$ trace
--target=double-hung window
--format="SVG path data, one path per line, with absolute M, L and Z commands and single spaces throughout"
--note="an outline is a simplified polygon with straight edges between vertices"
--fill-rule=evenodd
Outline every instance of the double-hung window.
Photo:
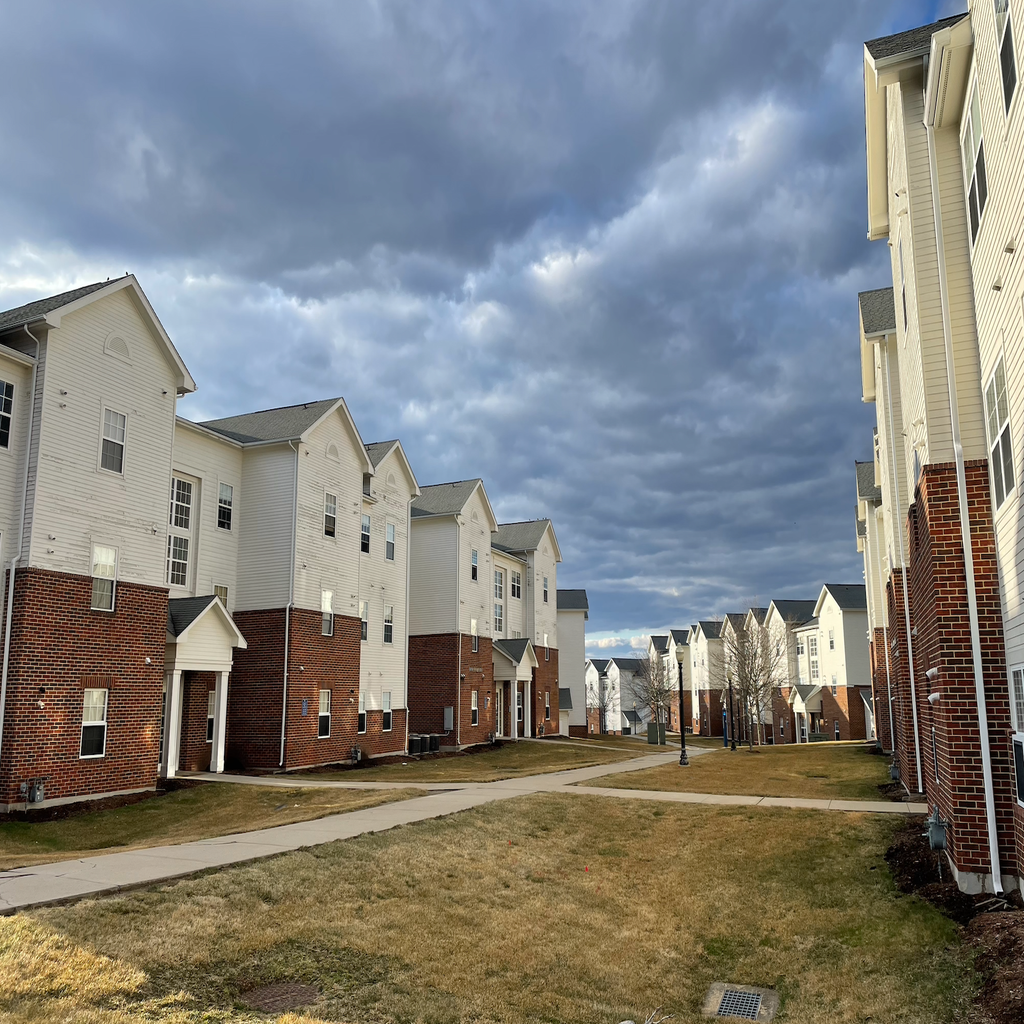
M 810 637 L 808 641 L 810 660 L 810 677 L 812 682 L 819 679 L 818 644 L 816 637 Z
M 835 650 L 834 630 L 830 629 L 828 634 L 829 640 L 829 650 Z
M 1012 742 L 1014 759 L 1017 801 L 1024 808 L 1024 666 L 1018 666 L 1011 669 L 1010 678 L 1012 720 L 1015 732 Z
M 1000 508 L 1008 495 L 1013 491 L 1015 484 L 1013 464 L 1011 434 L 1009 422 L 1007 390 L 1003 360 L 1001 357 L 986 388 L 985 397 L 990 450 L 990 468 L 996 509 Z
M 12 422 L 14 387 L 12 383 L 0 380 L 0 448 L 9 449 Z
M 518 571 L 510 571 L 510 596 L 517 599 L 521 598 L 521 573 Z
M 324 535 L 328 537 L 336 537 L 337 502 L 337 496 L 329 492 L 325 492 L 324 507 Z
M 363 513 L 361 521 L 360 552 L 366 553 L 370 553 L 370 536 L 371 520 L 369 515 Z
M 964 176 L 971 231 L 972 243 L 976 240 L 987 199 L 988 191 L 978 87 L 976 81 L 973 86 L 967 116 L 963 118 L 962 136 L 961 141 Z
M 226 609 L 228 605 L 229 588 L 227 586 L 214 584 L 213 589 L 214 595 L 220 598 Z
M 395 525 L 391 523 L 386 523 L 386 533 L 385 556 L 386 560 L 395 561 Z
M 331 731 L 331 690 L 322 688 L 319 692 L 318 738 L 326 738 L 330 737 Z
M 471 725 L 476 727 L 479 723 L 479 712 L 478 691 L 474 689 L 471 693 Z
M 330 590 L 322 590 L 321 595 L 322 625 L 322 635 L 328 637 L 333 636 L 333 592 Z
M 191 526 L 191 516 L 193 489 L 190 482 L 176 477 L 172 479 L 171 498 L 170 525 L 176 528 L 189 531 Z
M 215 703 L 216 691 L 208 691 L 206 734 L 206 742 L 212 744 L 214 734 L 215 718 Z
M 103 435 L 101 447 L 101 468 L 117 474 L 123 474 L 126 433 L 126 416 L 110 409 L 104 409 Z
M 545 691 L 545 720 L 549 721 L 551 716 L 550 713 L 550 691 Z
M 392 729 L 393 720 L 392 709 L 392 696 L 391 691 L 383 691 L 382 696 L 382 732 L 390 732 Z
M 384 612 L 383 637 L 383 644 L 393 644 L 393 638 L 394 606 L 384 605 Z
M 517 722 L 521 723 L 524 721 L 523 692 L 520 690 L 516 690 L 516 718 Z
M 83 707 L 80 758 L 96 758 L 104 756 L 106 736 L 108 689 L 84 689 L 83 694 Z
M 217 528 L 230 531 L 232 527 L 233 487 L 227 484 L 221 483 L 219 487 Z
M 187 586 L 188 574 L 189 538 L 170 534 L 168 538 L 168 553 L 167 570 L 168 584 L 174 586 Z
M 470 630 L 472 641 L 472 653 L 479 653 L 478 620 L 473 617 L 470 622 Z
M 1004 111 L 1008 113 L 1014 95 L 1017 77 L 1012 27 L 1008 0 L 994 0 L 995 9 L 997 41 L 999 48 L 1001 73 L 1004 102 Z
M 543 602 L 548 604 L 549 596 L 549 584 L 548 577 L 544 576 L 543 579 Z
M 837 674 L 833 673 L 831 677 L 831 693 L 834 698 L 838 695 Z
M 504 628 L 503 609 L 503 604 L 497 601 L 494 605 L 494 632 L 499 635 L 503 633 Z
M 360 605 L 361 629 L 361 640 L 366 641 L 368 636 L 369 601 L 362 601 Z
M 502 570 L 495 570 L 494 575 L 494 596 L 496 600 L 502 600 L 504 591 L 504 574 Z
M 92 610 L 113 611 L 115 590 L 117 553 L 116 548 L 94 544 L 92 550 L 92 591 L 91 606 Z
M 359 697 L 358 708 L 357 733 L 361 734 L 365 734 L 367 730 L 367 719 L 365 707 L 365 694 L 361 693 Z
M 796 654 L 799 656 L 803 656 L 805 653 L 805 648 L 804 641 L 802 637 L 798 637 L 796 641 Z
M 474 582 L 478 580 L 478 553 L 477 549 L 472 549 L 471 556 L 471 578 Z

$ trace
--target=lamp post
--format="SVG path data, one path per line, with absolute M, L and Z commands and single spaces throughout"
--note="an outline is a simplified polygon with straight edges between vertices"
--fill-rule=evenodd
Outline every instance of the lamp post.
M 730 749 L 735 752 L 736 748 L 734 714 L 732 676 L 731 670 L 728 676 L 729 700 L 729 720 L 730 742 Z
M 683 713 L 684 709 L 684 698 L 683 687 L 682 668 L 680 665 L 679 672 L 679 717 L 681 744 L 681 752 L 679 762 L 680 767 L 689 765 L 685 741 L 685 729 Z

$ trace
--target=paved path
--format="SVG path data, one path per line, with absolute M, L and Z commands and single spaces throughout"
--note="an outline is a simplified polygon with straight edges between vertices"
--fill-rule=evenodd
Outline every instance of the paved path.
M 671 763 L 678 755 L 673 752 L 649 755 L 623 762 L 485 783 L 420 783 L 382 784 L 319 780 L 307 781 L 216 775 L 196 776 L 214 781 L 292 788 L 422 788 L 428 791 L 423 796 L 312 820 L 181 844 L 115 853 L 0 872 L 0 914 L 178 878 L 209 868 L 225 866 L 453 814 L 494 801 L 532 794 L 553 792 L 618 798 L 721 805 L 741 805 L 906 814 L 927 813 L 926 805 L 918 804 L 719 795 L 602 788 L 579 785 L 598 778 Z M 708 752 L 698 747 L 691 756 Z

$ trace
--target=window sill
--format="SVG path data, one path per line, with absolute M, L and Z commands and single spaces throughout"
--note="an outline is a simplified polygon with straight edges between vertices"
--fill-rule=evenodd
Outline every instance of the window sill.
M 80 755 L 79 760 L 100 760 L 105 757 L 105 753 L 101 754 L 91 755 Z

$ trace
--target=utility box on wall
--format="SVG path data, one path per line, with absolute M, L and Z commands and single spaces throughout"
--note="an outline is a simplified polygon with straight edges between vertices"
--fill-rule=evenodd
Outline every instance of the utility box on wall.
M 445 732 L 451 732 L 454 728 L 454 708 L 450 706 L 443 708 L 443 728 Z

